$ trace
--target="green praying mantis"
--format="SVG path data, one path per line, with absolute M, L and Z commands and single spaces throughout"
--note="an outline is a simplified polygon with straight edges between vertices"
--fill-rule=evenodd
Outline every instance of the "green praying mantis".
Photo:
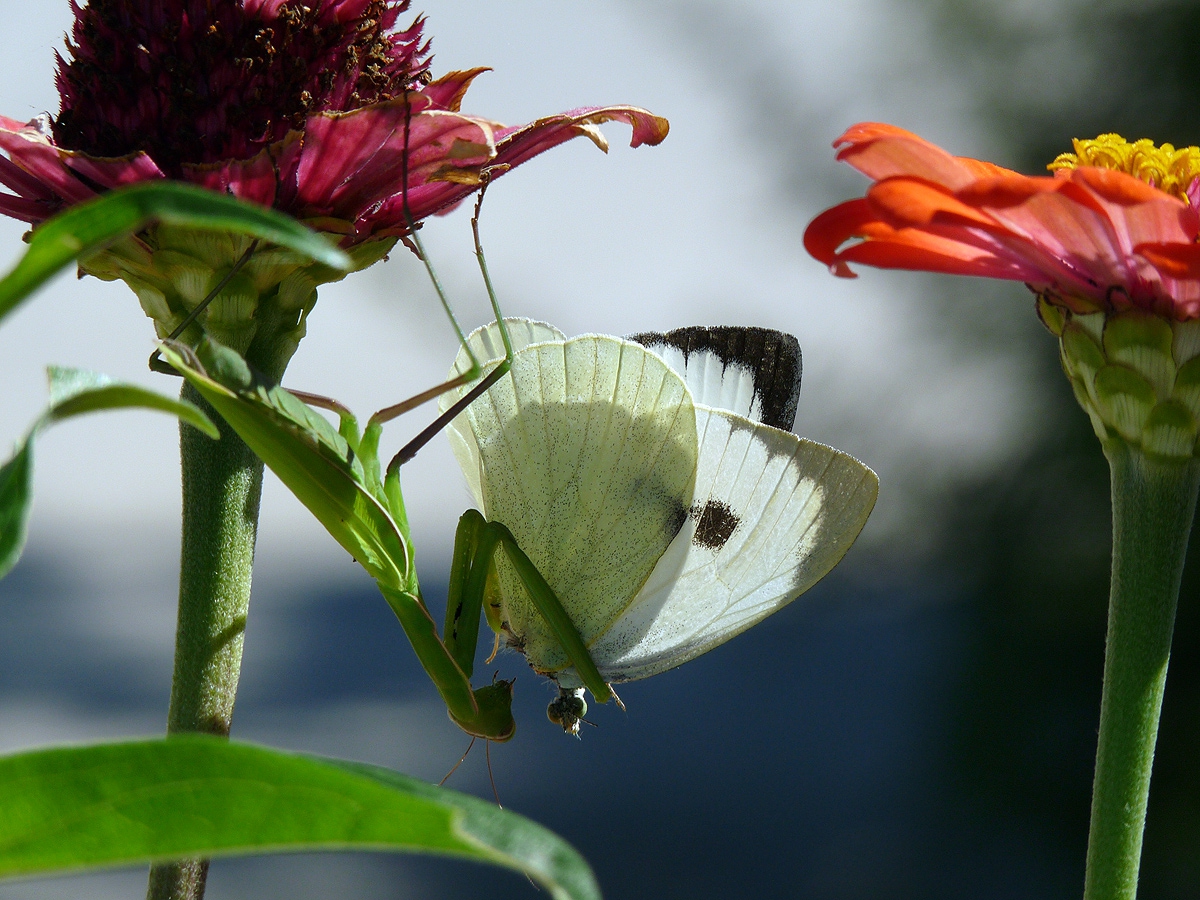
M 469 370 L 413 398 L 375 413 L 361 431 L 354 415 L 337 401 L 267 383 L 234 352 L 206 338 L 194 348 L 168 340 L 160 350 L 167 363 L 189 381 L 339 542 L 369 573 L 400 622 L 421 663 L 443 699 L 451 719 L 468 734 L 496 742 L 508 741 L 516 730 L 511 711 L 512 681 L 495 681 L 475 689 L 471 682 L 490 565 L 499 551 L 510 560 L 587 687 L 601 703 L 615 696 L 598 672 L 578 632 L 552 590 L 503 524 L 489 521 L 472 509 L 461 518 L 456 535 L 445 624 L 441 635 L 422 596 L 414 560 L 413 543 L 400 482 L 400 468 L 450 420 L 510 370 L 513 353 L 480 243 L 478 221 L 482 191 L 472 221 L 476 255 L 506 349 L 506 356 L 480 380 L 484 367 L 472 356 Z M 478 384 L 383 466 L 378 452 L 384 423 L 446 392 L 478 380 Z M 467 353 L 471 352 L 415 229 L 410 238 Z M 337 428 L 311 407 L 329 409 L 339 417 Z M 567 710 L 582 716 L 584 707 L 571 703 Z
M 502 318 L 479 239 L 479 203 L 472 221 L 476 255 L 497 321 L 464 337 L 414 230 L 411 246 L 424 262 L 462 347 L 448 381 L 372 416 L 362 431 L 351 413 L 335 401 L 266 383 L 232 352 L 207 339 L 193 350 L 169 342 L 162 352 L 375 579 L 458 726 L 473 736 L 501 742 L 513 736 L 512 681 L 471 686 L 481 618 L 560 689 L 547 716 L 575 736 L 586 712 L 585 688 L 601 703 L 617 699 L 611 684 L 647 677 L 684 663 L 738 634 L 797 597 L 828 573 L 854 542 L 873 506 L 878 484 L 875 473 L 848 455 L 792 434 L 800 377 L 800 352 L 795 338 L 761 328 L 689 328 L 627 340 L 602 334 L 567 338 L 550 324 Z M 440 635 L 420 592 L 400 482 L 401 465 L 444 427 L 480 510 L 464 513 L 456 533 L 444 627 Z M 442 414 L 382 467 L 378 449 L 383 423 L 435 397 L 441 397 Z M 313 406 L 338 414 L 337 430 Z

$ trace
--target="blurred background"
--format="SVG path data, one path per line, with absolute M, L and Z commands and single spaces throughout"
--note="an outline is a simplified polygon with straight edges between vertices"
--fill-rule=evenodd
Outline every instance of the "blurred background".
M 861 193 L 866 181 L 834 160 L 830 142 L 856 120 L 895 122 L 952 150 L 1036 174 L 1072 140 L 1109 131 L 1181 144 L 1199 143 L 1200 5 L 1195 2 L 888 0 L 627 0 L 615 3 L 428 1 L 435 72 L 488 64 L 463 109 L 512 124 L 589 103 L 638 103 L 672 120 L 664 145 L 631 151 L 623 128 L 608 125 L 609 157 L 578 140 L 510 173 L 489 192 L 482 223 L 489 263 L 507 313 L 550 320 L 567 332 L 625 333 L 693 324 L 757 324 L 797 334 L 806 362 L 797 432 L 856 454 L 881 475 L 880 501 L 860 540 L 833 575 L 789 608 L 699 660 L 621 691 L 629 712 L 600 707 L 579 742 L 566 738 L 543 718 L 550 691 L 511 653 L 497 661 L 502 676 L 517 676 L 517 737 L 489 754 L 501 800 L 566 836 L 587 856 L 609 898 L 1070 898 L 1080 896 L 1098 706 L 1109 555 L 1107 469 L 1023 286 L 864 270 L 857 281 L 836 280 L 801 250 L 802 229 L 822 208 Z M 0 586 L 0 750 L 162 732 L 173 648 L 179 502 L 175 423 L 132 412 L 70 421 L 39 439 L 32 535 L 22 563 Z M 437 781 L 466 749 L 374 586 L 268 472 L 235 737 L 372 762 Z M 400 250 L 386 263 L 323 291 L 285 383 L 334 396 L 364 414 L 439 381 L 456 351 L 453 336 L 416 261 Z M 153 333 L 127 288 L 64 275 L 0 328 L 0 446 L 16 441 L 45 402 L 44 364 L 79 365 L 174 392 L 176 385 L 145 370 Z M 1200 615 L 1194 559 L 1186 574 L 1151 798 L 1140 898 L 1194 898 L 1200 878 Z M 215 863 L 209 897 L 522 898 L 536 893 L 521 877 L 455 862 L 407 857 L 320 854 Z M 72 17 L 67 3 L 0 2 L 0 113 L 21 120 L 57 110 L 52 60 Z M 454 526 L 469 497 L 442 439 L 407 468 L 404 482 L 427 596 L 443 593 Z M 464 209 L 428 224 L 424 239 L 465 324 L 488 319 Z M 0 898 L 141 897 L 143 871 L 0 885 Z M 477 747 L 449 785 L 490 797 L 483 747 Z M 0 221 L 0 265 L 18 258 L 22 225 Z M 394 448 L 429 419 L 419 411 L 386 436 Z

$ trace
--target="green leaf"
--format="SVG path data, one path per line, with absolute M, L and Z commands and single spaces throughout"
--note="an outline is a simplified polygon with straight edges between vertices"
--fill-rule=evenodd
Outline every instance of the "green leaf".
M 436 787 L 379 767 L 307 757 L 198 735 L 158 740 L 43 750 L 0 758 L 0 877 L 14 877 L 175 859 L 288 851 L 345 850 L 432 852 L 501 865 L 526 873 L 560 900 L 599 900 L 599 892 L 587 863 L 562 839 L 533 822 L 472 797 Z
M 137 385 L 115 382 L 107 376 L 89 371 L 52 366 L 48 368 L 50 383 L 51 405 L 46 414 L 47 421 L 56 421 L 94 411 L 124 408 L 139 408 L 162 411 L 174 415 L 213 439 L 219 439 L 220 433 L 214 423 L 197 407 L 188 401 L 163 395 Z
M 25 543 L 32 500 L 33 443 L 36 436 L 48 424 L 93 411 L 123 408 L 140 408 L 162 411 L 174 415 L 214 439 L 220 437 L 217 427 L 198 407 L 186 401 L 161 395 L 139 386 L 117 382 L 101 374 L 77 369 L 49 367 L 51 403 L 34 424 L 14 455 L 0 470 L 0 579 L 15 567 Z
M 16 565 L 26 540 L 31 503 L 32 477 L 32 433 L 15 454 L 0 470 L 0 578 L 5 575 Z
M 332 268 L 347 271 L 354 266 L 349 256 L 313 231 L 283 213 L 185 183 L 161 180 L 143 182 L 108 192 L 88 202 L 73 206 L 32 230 L 28 249 L 17 265 L 0 283 L 0 320 L 43 283 L 75 259 L 101 249 L 158 221 L 198 229 L 246 234 L 301 253 Z
M 280 386 L 258 382 L 236 353 L 207 338 L 193 354 L 181 346 L 164 345 L 163 356 L 192 384 L 263 461 L 381 586 L 408 590 L 412 569 L 408 540 L 389 511 L 385 499 L 372 490 L 361 459 L 330 423 Z

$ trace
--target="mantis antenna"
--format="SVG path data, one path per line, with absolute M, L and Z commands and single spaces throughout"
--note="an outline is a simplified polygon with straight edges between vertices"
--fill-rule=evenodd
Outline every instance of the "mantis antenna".
M 491 173 L 486 171 L 482 175 L 482 185 L 471 221 L 476 256 L 505 350 L 505 357 L 485 378 L 404 446 L 389 463 L 388 472 L 392 472 L 414 457 L 419 450 L 454 418 L 509 371 L 513 355 L 512 345 L 489 274 L 479 232 L 479 217 Z M 371 419 L 371 423 L 382 423 L 426 400 L 464 384 L 478 375 L 479 363 L 455 321 L 461 344 L 466 348 L 472 362 L 471 370 L 405 402 L 378 412 Z M 453 317 L 440 285 L 435 279 L 434 284 L 448 313 Z M 432 271 L 427 260 L 426 265 L 432 276 Z M 424 259 L 423 247 L 420 251 Z
M 369 425 L 380 425 L 448 391 L 466 384 L 479 376 L 481 367 L 461 328 L 420 238 L 418 225 L 413 218 L 409 204 L 408 177 L 410 148 L 411 104 L 406 101 L 402 158 L 402 207 L 409 231 L 406 242 L 423 263 L 443 308 L 471 362 L 470 368 L 459 375 L 395 405 L 380 410 L 371 417 Z M 491 176 L 491 170 L 485 168 L 479 174 L 481 186 L 471 221 L 476 253 L 494 315 L 499 325 L 505 350 L 505 359 L 455 407 L 439 417 L 401 449 L 389 464 L 387 471 L 391 474 L 407 461 L 465 407 L 484 392 L 508 371 L 513 354 L 511 343 L 487 268 L 480 240 L 478 222 L 483 201 Z

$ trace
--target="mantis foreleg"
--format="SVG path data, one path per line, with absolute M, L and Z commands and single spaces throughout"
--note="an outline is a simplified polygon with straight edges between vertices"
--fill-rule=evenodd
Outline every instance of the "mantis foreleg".
M 582 681 L 600 703 L 607 702 L 613 695 L 597 668 L 581 636 L 552 589 L 533 563 L 520 548 L 510 530 L 500 522 L 488 522 L 477 510 L 468 510 L 461 518 L 457 534 L 447 611 L 446 644 L 465 671 L 470 671 L 470 662 L 463 666 L 464 655 L 473 658 L 488 569 L 498 547 L 502 547 L 534 605 L 550 627 Z M 474 624 L 465 624 L 468 615 Z M 460 643 L 469 637 L 469 644 Z

